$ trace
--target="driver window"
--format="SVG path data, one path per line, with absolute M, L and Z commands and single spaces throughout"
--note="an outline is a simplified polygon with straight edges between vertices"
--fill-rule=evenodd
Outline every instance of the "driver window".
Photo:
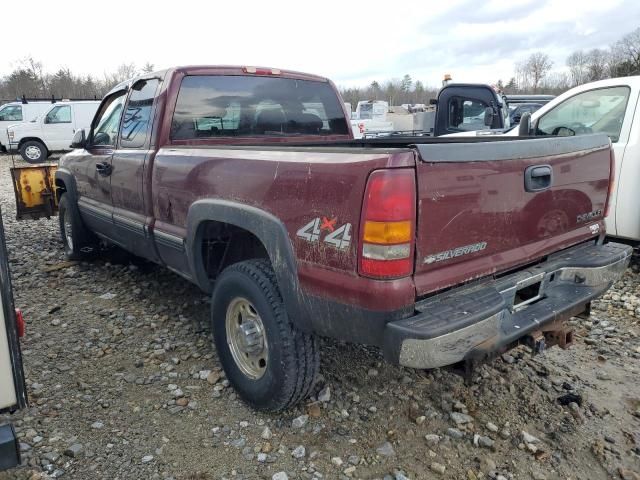
M 106 102 L 99 110 L 97 119 L 94 123 L 94 130 L 92 134 L 92 145 L 97 146 L 115 146 L 116 142 L 126 96 L 126 92 L 122 91 L 117 93 Z
M 580 93 L 568 99 L 542 116 L 538 122 L 536 131 L 536 135 L 555 135 L 562 133 L 572 135 L 578 135 L 592 133 L 604 133 L 608 135 L 613 143 L 618 142 L 630 91 L 627 86 L 598 89 Z
M 47 114 L 45 119 L 45 123 L 48 124 L 71 123 L 71 107 L 67 105 L 65 106 L 57 106 L 51 109 Z

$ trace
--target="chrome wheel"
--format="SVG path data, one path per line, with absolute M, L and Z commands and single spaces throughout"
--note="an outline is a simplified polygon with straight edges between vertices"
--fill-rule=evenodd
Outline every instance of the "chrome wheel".
M 25 150 L 25 154 L 29 160 L 39 160 L 42 155 L 42 150 L 38 147 L 33 145 L 29 145 Z
M 73 228 L 70 213 L 67 209 L 64 212 L 63 224 L 64 230 L 63 235 L 69 251 L 73 251 Z
M 246 298 L 236 297 L 230 302 L 226 312 L 225 322 L 227 343 L 236 364 L 243 374 L 254 380 L 260 379 L 265 373 L 268 360 L 268 346 L 263 323 L 256 309 Z

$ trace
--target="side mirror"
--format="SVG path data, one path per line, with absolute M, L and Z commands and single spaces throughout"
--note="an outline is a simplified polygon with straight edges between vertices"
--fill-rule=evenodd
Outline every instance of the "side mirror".
M 552 135 L 559 136 L 575 136 L 576 134 L 575 130 L 572 129 L 567 127 L 561 126 L 556 128 L 552 131 Z
M 437 105 L 438 101 L 436 98 L 432 98 L 429 100 L 429 104 L 432 105 Z
M 108 134 L 104 132 L 100 132 L 96 134 L 94 134 L 92 141 L 92 145 L 96 145 L 105 146 L 111 145 L 111 140 Z
M 75 132 L 74 136 L 71 143 L 70 148 L 74 149 L 81 148 L 85 148 L 86 144 L 86 137 L 85 130 L 83 129 L 79 129 L 79 130 Z
M 520 122 L 518 128 L 518 136 L 530 136 L 531 132 L 531 115 L 529 112 L 525 112 L 520 118 Z
M 484 113 L 484 125 L 490 127 L 492 126 L 494 117 L 495 116 L 494 109 L 491 107 L 486 107 Z

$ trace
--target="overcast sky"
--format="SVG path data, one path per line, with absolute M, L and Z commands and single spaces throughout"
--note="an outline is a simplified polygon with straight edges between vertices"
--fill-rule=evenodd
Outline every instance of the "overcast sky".
M 292 69 L 328 76 L 342 86 L 363 85 L 409 74 L 429 85 L 438 86 L 444 73 L 451 73 L 456 81 L 495 82 L 498 78 L 507 81 L 512 76 L 515 62 L 538 50 L 549 53 L 557 69 L 563 68 L 567 55 L 577 49 L 605 47 L 640 25 L 640 0 L 514 0 L 374 1 L 292 0 L 232 1 L 192 0 L 170 1 L 112 0 L 107 2 L 54 0 L 37 1 L 20 0 L 20 11 L 25 13 L 2 22 L 3 40 L 0 75 L 8 74 L 21 58 L 30 55 L 41 62 L 48 73 L 65 66 L 78 73 L 100 76 L 123 63 L 152 63 L 158 68 L 189 64 L 229 64 L 269 66 Z

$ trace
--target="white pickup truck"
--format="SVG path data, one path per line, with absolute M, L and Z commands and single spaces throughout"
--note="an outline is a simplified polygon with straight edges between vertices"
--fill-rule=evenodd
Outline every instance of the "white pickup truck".
M 638 208 L 640 198 L 640 76 L 632 76 L 598 81 L 582 85 L 569 90 L 551 101 L 532 114 L 529 134 L 537 136 L 554 135 L 562 136 L 595 133 L 605 133 L 610 137 L 614 151 L 616 168 L 615 179 L 610 199 L 609 214 L 606 220 L 607 233 L 611 236 L 640 242 L 640 214 Z M 450 136 L 461 136 L 495 134 L 501 132 L 475 131 Z M 516 127 L 505 132 L 504 135 L 515 136 L 519 135 L 520 129 Z
M 389 108 L 389 104 L 385 101 L 376 100 L 374 101 L 359 101 L 356 108 L 351 117 L 351 125 L 354 138 L 362 138 L 366 135 L 375 135 L 381 133 L 390 132 L 394 131 L 394 126 L 392 122 L 387 121 L 387 115 Z

